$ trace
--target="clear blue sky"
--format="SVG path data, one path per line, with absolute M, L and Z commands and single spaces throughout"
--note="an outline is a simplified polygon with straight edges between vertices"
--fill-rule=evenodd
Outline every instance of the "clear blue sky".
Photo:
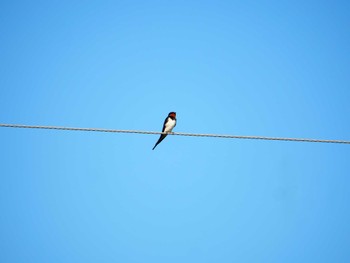
M 169 111 L 177 111 L 178 122 L 174 131 L 184 132 L 350 140 L 349 129 L 350 117 L 350 1 L 181 1 L 1 1 L 0 9 L 0 122 L 34 125 L 49 125 L 159 131 Z M 0 188 L 0 263 L 49 262 L 141 262 L 350 262 L 350 190 L 350 145 L 339 145 L 168 136 L 155 150 L 151 150 L 159 136 L 153 135 L 89 133 L 80 132 L 0 128 L 1 183 Z

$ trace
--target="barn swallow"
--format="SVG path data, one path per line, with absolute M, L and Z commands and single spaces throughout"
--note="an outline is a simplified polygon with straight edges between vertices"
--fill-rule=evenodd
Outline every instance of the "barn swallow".
M 176 125 L 176 112 L 170 112 L 164 122 L 164 123 L 163 127 L 162 132 L 168 133 L 172 132 L 172 130 Z M 159 143 L 168 135 L 166 134 L 161 134 L 159 139 L 156 143 L 152 150 L 154 150 Z

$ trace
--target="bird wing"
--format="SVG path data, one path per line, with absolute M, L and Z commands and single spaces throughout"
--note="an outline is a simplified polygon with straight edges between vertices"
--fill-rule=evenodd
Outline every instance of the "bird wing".
M 164 132 L 166 127 L 166 124 L 168 120 L 168 118 L 167 116 L 163 124 L 162 132 Z

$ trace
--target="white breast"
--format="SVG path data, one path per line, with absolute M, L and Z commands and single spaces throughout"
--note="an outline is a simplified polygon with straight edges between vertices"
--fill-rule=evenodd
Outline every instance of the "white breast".
M 174 127 L 175 127 L 176 123 L 176 121 L 171 119 L 172 118 L 168 118 L 168 120 L 166 124 L 165 123 L 165 127 L 164 132 L 171 132 Z

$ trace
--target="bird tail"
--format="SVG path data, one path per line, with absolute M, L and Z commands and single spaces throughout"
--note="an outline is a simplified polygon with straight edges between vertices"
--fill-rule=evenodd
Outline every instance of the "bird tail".
M 164 134 L 161 134 L 159 139 L 156 143 L 152 150 L 154 150 L 159 143 L 168 135 Z

